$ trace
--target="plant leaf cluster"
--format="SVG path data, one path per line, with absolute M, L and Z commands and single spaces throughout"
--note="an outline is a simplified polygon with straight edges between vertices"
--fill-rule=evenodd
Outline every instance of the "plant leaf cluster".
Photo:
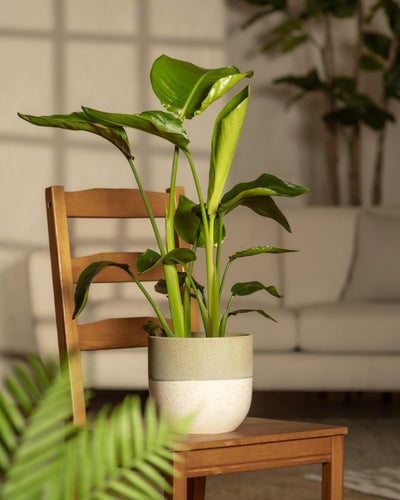
M 72 422 L 72 409 L 69 378 L 65 370 L 61 374 L 35 357 L 29 357 L 27 363 L 16 365 L 13 374 L 6 379 L 7 390 L 0 393 L 0 499 L 5 500 L 83 500 L 162 499 L 161 490 L 171 491 L 165 476 L 173 475 L 172 450 L 188 429 L 189 418 L 171 424 L 161 415 L 158 419 L 151 399 L 146 404 L 143 415 L 140 400 L 137 396 L 127 396 L 122 404 L 113 409 L 103 408 L 95 418 L 83 427 L 75 427 Z
M 232 262 L 228 260 L 225 270 L 221 272 L 221 246 L 227 234 L 222 219 L 239 206 L 247 207 L 256 215 L 271 218 L 290 231 L 289 223 L 272 198 L 276 196 L 292 197 L 305 193 L 308 189 L 270 174 L 263 174 L 254 180 L 240 183 L 224 193 L 225 187 L 250 98 L 250 86 L 245 86 L 223 106 L 215 120 L 211 143 L 207 193 L 203 193 L 200 186 L 199 175 L 190 151 L 190 142 L 183 122 L 201 114 L 235 86 L 253 75 L 251 71 L 243 72 L 232 66 L 214 69 L 208 69 L 164 55 L 154 61 L 151 71 L 150 79 L 153 91 L 165 110 L 152 110 L 133 115 L 107 112 L 82 107 L 82 111 L 66 115 L 41 116 L 19 115 L 24 119 L 36 125 L 87 131 L 100 135 L 115 145 L 126 156 L 145 204 L 153 228 L 158 250 L 148 249 L 139 259 L 137 265 L 138 273 L 143 273 L 163 264 L 166 279 L 156 285 L 156 292 L 167 292 L 173 324 L 172 329 L 150 295 L 127 266 L 110 262 L 95 262 L 82 272 L 76 287 L 74 317 L 78 316 L 86 304 L 90 286 L 94 277 L 106 267 L 117 265 L 126 271 L 148 299 L 160 321 L 162 331 L 166 336 L 190 337 L 190 299 L 194 296 L 197 300 L 205 332 L 209 336 L 224 336 L 231 300 L 227 304 L 224 312 L 220 315 L 220 301 L 227 270 Z M 125 131 L 126 127 L 135 129 L 151 134 L 169 142 L 173 147 L 169 205 L 166 209 L 166 239 L 162 240 L 147 200 L 146 194 L 134 162 L 134 157 Z M 181 195 L 176 212 L 173 204 L 180 153 L 184 155 L 190 168 L 198 199 L 194 201 Z M 193 268 L 198 248 L 204 248 L 206 259 L 206 287 L 201 286 L 193 277 Z M 191 245 L 191 249 L 175 248 L 175 232 L 185 241 Z M 274 253 L 265 246 L 242 253 L 241 257 L 259 253 Z M 152 332 L 160 327 L 155 325 L 146 325 L 146 330 Z M 247 287 L 248 293 L 255 293 L 253 287 Z M 182 270 L 177 268 L 183 268 L 186 279 L 182 280 Z M 232 292 L 231 299 L 239 294 Z
M 306 44 L 317 51 L 319 67 L 311 67 L 303 74 L 289 74 L 274 79 L 273 83 L 279 85 L 285 84 L 293 88 L 295 92 L 288 102 L 288 106 L 313 93 L 319 93 L 325 96 L 328 109 L 321 112 L 321 117 L 326 126 L 327 134 L 334 135 L 338 127 L 344 132 L 348 145 L 350 169 L 355 157 L 356 142 L 359 141 L 359 127 L 364 125 L 379 133 L 383 133 L 388 124 L 395 122 L 395 116 L 388 108 L 388 99 L 400 99 L 400 6 L 397 0 L 377 0 L 370 7 L 369 11 L 365 15 L 363 3 L 358 0 L 308 0 L 296 9 L 286 1 L 267 0 L 263 1 L 242 0 L 248 4 L 259 5 L 259 10 L 242 26 L 245 28 L 261 19 L 272 16 L 278 20 L 269 25 L 266 32 L 267 41 L 260 49 L 265 52 L 279 50 L 283 53 L 288 53 Z M 355 56 L 348 74 L 337 74 L 333 64 L 334 36 L 331 20 L 349 19 L 358 20 L 359 30 L 359 50 L 354 50 Z M 358 69 L 367 72 L 376 72 L 380 73 L 383 92 L 382 101 L 360 90 Z M 384 31 L 373 28 L 371 23 L 379 11 L 384 12 L 389 30 Z M 324 32 L 325 41 L 319 41 L 315 38 L 313 29 L 318 24 Z M 334 158 L 327 158 L 328 168 L 332 170 L 330 177 L 338 175 Z M 338 186 L 332 186 L 333 202 L 338 203 L 337 195 L 333 192 Z M 361 196 L 351 192 L 351 198 L 355 203 Z M 355 177 L 359 169 L 354 166 Z

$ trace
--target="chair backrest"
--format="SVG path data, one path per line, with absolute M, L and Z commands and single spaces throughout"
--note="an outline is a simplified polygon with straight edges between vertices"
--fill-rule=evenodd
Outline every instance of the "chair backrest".
M 74 218 L 124 218 L 141 219 L 149 217 L 138 189 L 94 189 L 66 192 L 62 186 L 54 186 L 46 189 L 46 202 L 56 318 L 60 357 L 67 363 L 70 376 L 74 423 L 80 426 L 86 419 L 84 389 L 80 351 L 85 350 L 116 349 L 148 346 L 148 336 L 141 326 L 148 320 L 159 321 L 152 317 L 110 318 L 88 323 L 80 324 L 72 316 L 74 309 L 74 286 L 82 270 L 92 262 L 106 260 L 129 264 L 132 272 L 136 274 L 136 261 L 142 252 L 107 252 L 84 256 L 72 257 L 70 235 L 68 220 Z M 146 192 L 154 217 L 165 218 L 165 207 L 169 199 L 169 193 Z M 117 267 L 108 267 L 103 272 L 98 274 L 94 281 L 110 283 L 131 281 L 129 275 Z M 163 268 L 160 266 L 149 272 L 137 276 L 142 281 L 156 281 L 164 277 Z M 192 331 L 198 331 L 198 316 L 196 303 L 192 300 Z M 176 191 L 175 207 L 179 196 L 184 192 L 180 186 Z M 176 236 L 176 247 L 185 246 L 184 242 Z

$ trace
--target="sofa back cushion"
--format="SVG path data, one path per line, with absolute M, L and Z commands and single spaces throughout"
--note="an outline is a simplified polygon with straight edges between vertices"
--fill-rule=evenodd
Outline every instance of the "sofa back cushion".
M 358 301 L 400 301 L 400 270 L 399 259 L 400 237 L 400 211 L 390 211 L 386 209 L 374 209 L 361 214 L 355 250 L 354 264 L 344 296 L 345 300 Z
M 340 298 L 348 278 L 353 258 L 353 253 L 359 209 L 352 207 L 309 207 L 292 208 L 284 210 L 292 229 L 292 233 L 281 232 L 282 239 L 281 244 L 284 248 L 298 249 L 296 253 L 284 254 L 283 259 L 283 274 L 284 302 L 286 306 L 300 306 L 318 303 L 335 302 Z
M 222 246 L 221 275 L 229 256 L 236 252 L 246 250 L 253 246 L 279 246 L 280 227 L 277 221 L 257 215 L 249 209 L 244 207 L 239 207 L 224 218 L 224 224 L 226 228 L 226 238 Z M 280 255 L 272 254 L 261 254 L 254 256 L 239 258 L 232 263 L 230 267 L 223 293 L 223 297 L 227 299 L 230 295 L 231 285 L 237 282 L 259 281 L 268 286 L 275 285 L 279 292 L 282 288 Z M 273 297 L 263 290 L 248 297 L 247 300 L 261 301 L 273 305 L 279 305 L 281 300 Z M 233 309 L 240 308 L 241 297 L 236 297 L 233 303 Z M 205 256 L 199 254 L 199 265 Z M 201 274 L 197 272 L 197 277 L 201 282 Z

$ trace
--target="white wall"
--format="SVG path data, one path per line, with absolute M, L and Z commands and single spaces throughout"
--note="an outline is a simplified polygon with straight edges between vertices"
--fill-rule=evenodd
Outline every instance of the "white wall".
M 49 185 L 62 184 L 69 190 L 99 186 L 134 186 L 131 174 L 123 156 L 110 145 L 92 135 L 34 127 L 17 118 L 17 111 L 32 114 L 64 113 L 79 109 L 81 104 L 110 111 L 137 112 L 158 106 L 148 85 L 148 77 L 152 61 L 163 52 L 210 68 L 235 63 L 241 70 L 256 69 L 252 83 L 253 93 L 238 152 L 234 162 L 230 184 L 255 178 L 265 170 L 312 187 L 312 194 L 281 204 L 327 203 L 327 192 L 317 120 L 311 104 L 284 111 L 283 96 L 268 85 L 273 78 L 290 70 L 300 71 L 308 63 L 307 54 L 300 52 L 285 58 L 271 59 L 258 53 L 254 40 L 260 27 L 242 33 L 239 27 L 249 14 L 236 0 L 47 0 L 14 0 L 0 2 L 0 58 L 2 66 L 0 82 L 0 214 L 0 351 L 36 349 L 33 325 L 37 319 L 33 310 L 37 303 L 46 304 L 46 310 L 53 309 L 47 294 L 41 297 L 42 289 L 49 288 L 49 269 L 43 268 L 43 285 L 37 277 L 34 283 L 29 283 L 27 268 L 31 255 L 39 250 L 47 254 L 47 234 L 44 205 L 44 188 Z M 164 189 L 167 184 L 171 150 L 160 141 L 131 133 L 139 170 L 148 189 Z M 397 139 L 398 127 L 391 127 L 384 196 L 385 205 L 396 203 L 400 174 L 396 164 L 400 143 Z M 205 185 L 212 120 L 214 115 L 210 112 L 188 128 L 194 132 L 192 144 L 200 166 L 205 166 L 201 181 Z M 182 171 L 180 180 L 189 195 L 194 193 L 187 170 Z M 53 335 L 53 323 L 48 334 Z
M 0 58 L 2 68 L 0 82 L 0 190 L 0 352 L 35 349 L 34 323 L 53 308 L 49 294 L 49 270 L 45 263 L 35 271 L 35 283 L 29 284 L 27 268 L 32 254 L 42 250 L 47 254 L 47 233 L 44 202 L 44 188 L 50 185 L 63 184 L 68 190 L 95 187 L 134 187 L 133 178 L 128 165 L 120 153 L 109 144 L 93 135 L 35 127 L 18 118 L 16 113 L 41 114 L 65 113 L 79 110 L 81 105 L 117 112 L 139 112 L 160 106 L 153 97 L 149 83 L 149 74 L 152 61 L 163 53 L 208 67 L 225 66 L 225 6 L 223 0 L 167 0 L 14 0 L 0 2 Z M 149 189 L 165 189 L 169 183 L 169 169 L 171 162 L 171 147 L 158 140 L 152 140 L 139 134 L 130 136 L 135 153 L 137 167 L 141 171 L 145 187 Z M 199 126 L 190 126 L 194 133 L 193 148 L 205 170 L 208 165 L 207 151 L 210 141 L 212 112 Z M 182 170 L 180 182 L 186 184 L 189 195 L 194 195 L 187 168 Z M 52 323 L 48 327 L 49 342 L 54 341 L 55 332 Z M 39 283 L 38 274 L 42 274 L 43 284 Z

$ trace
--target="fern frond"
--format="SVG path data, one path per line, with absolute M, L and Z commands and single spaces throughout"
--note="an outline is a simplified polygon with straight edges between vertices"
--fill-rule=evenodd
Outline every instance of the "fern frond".
M 140 397 L 136 396 L 127 396 L 122 404 L 113 409 L 103 408 L 93 422 L 78 428 L 73 425 L 69 378 L 63 370 L 60 374 L 43 364 L 36 358 L 29 358 L 27 366 L 18 365 L 8 380 L 8 392 L 0 395 L 0 472 L 2 479 L 0 490 L 0 500 L 162 500 L 162 490 L 170 491 L 171 487 L 165 477 L 173 474 L 173 449 L 187 430 L 188 419 L 172 423 L 162 415 L 158 417 L 153 402 L 149 399 L 142 414 Z

